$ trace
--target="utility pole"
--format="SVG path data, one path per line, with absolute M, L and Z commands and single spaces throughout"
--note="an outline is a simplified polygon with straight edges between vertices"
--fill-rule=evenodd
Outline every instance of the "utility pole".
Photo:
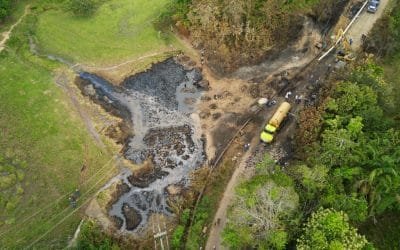
M 160 244 L 160 249 L 163 250 L 170 250 L 169 245 L 167 232 L 167 228 L 164 217 L 163 215 L 159 215 L 154 215 L 153 220 L 153 235 L 155 247 L 155 250 L 159 249 L 158 248 L 158 241 Z M 160 218 L 160 217 L 157 217 L 157 216 L 161 216 L 161 220 L 162 218 L 163 220 L 163 224 L 161 227 Z M 157 226 L 155 222 L 155 220 L 154 222 L 155 216 L 157 220 Z M 165 246 L 164 244 L 165 241 Z

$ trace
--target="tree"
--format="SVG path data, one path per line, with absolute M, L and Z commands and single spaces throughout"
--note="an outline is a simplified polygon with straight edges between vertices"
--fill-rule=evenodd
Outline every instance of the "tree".
M 400 132 L 392 129 L 382 133 L 375 133 L 365 146 L 363 148 L 365 156 L 362 160 L 362 165 L 365 170 L 367 170 L 362 179 L 356 182 L 359 192 L 367 197 L 370 209 L 370 215 L 380 214 L 386 210 L 395 208 L 400 209 L 400 178 L 399 174 L 400 158 Z
M 356 193 L 353 193 L 349 195 L 341 192 L 335 188 L 330 188 L 327 193 L 322 196 L 321 204 L 325 207 L 330 207 L 336 210 L 340 210 L 345 212 L 349 217 L 351 221 L 356 223 L 363 222 L 367 219 L 368 213 L 368 203 L 366 199 Z
M 295 216 L 299 201 L 299 198 L 292 185 L 285 185 L 286 182 L 281 180 L 283 173 L 275 173 L 280 184 L 273 181 L 274 177 L 264 178 L 266 176 L 255 176 L 252 180 L 245 182 L 238 188 L 234 203 L 229 213 L 227 228 L 223 231 L 223 240 L 225 244 L 234 249 L 240 248 L 253 247 L 269 248 L 273 247 L 279 249 L 283 249 L 287 242 L 288 236 L 285 230 L 285 224 L 291 222 Z
M 339 84 L 335 92 L 332 96 L 333 98 L 328 101 L 326 110 L 325 119 L 336 119 L 336 117 L 341 117 L 341 124 L 348 124 L 350 118 L 358 116 L 362 118 L 365 130 L 368 131 L 387 130 L 387 122 L 383 115 L 383 111 L 378 104 L 378 96 L 372 87 L 358 84 L 354 82 L 345 81 Z
M 325 187 L 327 183 L 327 178 L 329 169 L 322 165 L 316 165 L 315 167 L 311 168 L 310 168 L 305 165 L 302 165 L 298 167 L 297 171 L 301 176 L 301 182 L 304 187 L 309 191 L 307 192 L 313 192 L 322 191 Z
M 303 234 L 297 241 L 297 250 L 317 249 L 322 250 L 328 249 L 337 250 L 341 249 L 346 250 L 353 250 L 362 249 L 368 245 L 368 243 L 365 237 L 358 234 L 356 230 L 348 224 L 348 216 L 343 212 L 330 209 L 321 209 L 312 214 L 305 226 Z

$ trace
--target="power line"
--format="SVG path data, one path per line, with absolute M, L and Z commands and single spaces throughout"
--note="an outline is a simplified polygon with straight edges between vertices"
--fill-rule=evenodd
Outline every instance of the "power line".
M 14 225 L 13 228 L 7 230 L 0 233 L 0 238 L 1 238 L 7 233 L 8 233 L 13 230 L 19 228 L 17 227 L 25 223 L 36 216 L 37 215 L 55 205 L 61 201 L 63 199 L 65 199 L 71 194 L 69 193 L 63 195 L 56 200 L 50 203 L 37 211 L 30 216 L 26 218 L 20 222 Z M 84 183 L 87 184 L 106 167 L 107 167 L 109 163 L 115 159 L 116 157 L 114 156 L 106 163 L 94 174 Z
M 72 211 L 66 216 L 57 223 L 43 234 L 29 245 L 25 248 L 28 249 L 30 248 L 46 236 L 51 232 L 58 226 L 71 216 L 81 208 L 85 205 L 93 198 L 97 195 L 95 194 L 93 195 L 85 201 L 82 204 Z M 84 195 L 85 195 L 93 190 L 104 178 L 105 177 L 107 177 L 107 175 L 106 175 L 95 183 L 90 189 L 86 191 Z M 112 169 L 111 168 L 109 172 L 111 172 Z

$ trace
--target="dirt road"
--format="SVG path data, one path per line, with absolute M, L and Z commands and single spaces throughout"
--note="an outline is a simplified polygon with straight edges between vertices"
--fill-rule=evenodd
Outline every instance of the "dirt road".
M 229 207 L 230 203 L 234 196 L 234 190 L 238 182 L 242 179 L 242 175 L 246 168 L 247 164 L 247 160 L 253 153 L 255 149 L 259 142 L 258 136 L 251 141 L 250 150 L 246 152 L 238 166 L 232 176 L 227 186 L 223 196 L 220 202 L 219 209 L 215 215 L 212 228 L 207 242 L 206 249 L 213 249 L 214 246 L 218 247 L 218 249 L 226 249 L 222 245 L 222 240 L 220 236 L 221 233 L 226 224 L 228 205 Z
M 214 249 L 226 249 L 222 244 L 221 234 L 226 223 L 226 217 L 228 208 L 234 195 L 234 189 L 240 180 L 241 175 L 246 167 L 246 161 L 251 154 L 248 154 L 243 157 L 242 161 L 235 171 L 228 185 L 220 202 L 218 210 L 214 218 L 213 225 L 209 233 L 209 237 L 206 246 L 205 250 Z M 307 90 L 307 85 L 312 82 L 316 83 L 323 82 L 322 78 L 329 74 L 330 70 L 330 66 L 333 62 L 334 58 L 330 56 L 321 63 L 311 65 L 307 73 L 302 74 L 305 80 L 297 82 L 294 86 L 290 86 L 290 90 L 300 94 L 311 94 L 309 90 Z M 381 16 L 388 5 L 389 0 L 382 0 L 378 12 L 374 14 L 367 13 L 365 10 L 349 31 L 349 37 L 361 37 L 361 34 L 367 34 L 372 28 L 377 19 Z M 280 131 L 281 142 L 276 142 L 271 151 L 283 145 L 277 145 L 279 144 L 285 144 L 284 140 L 289 138 L 295 128 L 295 123 L 292 122 Z M 360 39 L 354 39 L 353 48 L 358 49 L 361 44 Z M 302 109 L 302 105 L 298 105 L 293 108 L 292 112 L 297 113 Z M 257 145 L 252 145 L 253 149 Z M 257 144 L 258 138 L 257 139 L 255 143 Z M 277 99 L 283 99 L 281 97 Z M 219 223 L 215 223 L 218 221 L 219 219 Z
M 0 42 L 0 53 L 4 50 L 6 42 L 7 42 L 10 37 L 11 34 L 14 29 L 22 20 L 29 12 L 30 8 L 30 5 L 27 5 L 25 8 L 24 14 L 17 20 L 17 22 L 12 25 L 8 31 L 2 33 L 2 35 L 3 39 Z
M 361 46 L 362 43 L 361 38 L 363 34 L 367 35 L 368 33 L 372 28 L 375 23 L 382 15 L 385 11 L 389 4 L 390 0 L 381 0 L 380 3 L 378 10 L 376 13 L 368 13 L 366 9 L 363 12 L 359 17 L 358 19 L 349 30 L 347 34 L 348 38 L 353 40 L 353 44 L 352 46 L 357 49 Z

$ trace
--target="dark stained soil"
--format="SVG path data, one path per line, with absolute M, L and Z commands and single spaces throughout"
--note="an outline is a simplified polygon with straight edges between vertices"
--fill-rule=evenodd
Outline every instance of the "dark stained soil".
M 138 227 L 138 226 L 142 220 L 142 216 L 134 209 L 128 205 L 129 204 L 124 203 L 122 209 L 122 213 L 124 214 L 126 223 L 126 229 L 129 230 L 133 230 Z

